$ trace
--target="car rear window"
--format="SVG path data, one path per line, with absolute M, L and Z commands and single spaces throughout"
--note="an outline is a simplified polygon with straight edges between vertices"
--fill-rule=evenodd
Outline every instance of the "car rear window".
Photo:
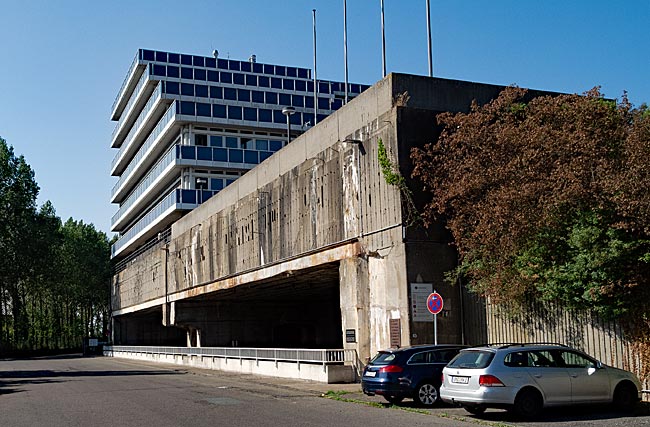
M 387 352 L 379 352 L 370 362 L 370 364 L 377 365 L 387 365 L 394 361 L 396 357 L 396 354 Z
M 447 366 L 452 368 L 473 369 L 482 369 L 488 367 L 494 356 L 493 352 L 481 350 L 471 350 L 469 351 L 461 351 Z

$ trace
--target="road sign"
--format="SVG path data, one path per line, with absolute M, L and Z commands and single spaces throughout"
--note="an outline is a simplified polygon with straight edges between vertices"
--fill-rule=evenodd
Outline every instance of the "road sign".
M 432 283 L 410 283 L 411 290 L 411 310 L 412 320 L 415 322 L 433 322 L 433 318 L 428 311 L 427 306 L 427 296 L 434 291 Z
M 443 307 L 443 299 L 441 295 L 437 292 L 433 292 L 428 296 L 427 301 L 427 308 L 430 313 L 436 315 L 442 311 Z

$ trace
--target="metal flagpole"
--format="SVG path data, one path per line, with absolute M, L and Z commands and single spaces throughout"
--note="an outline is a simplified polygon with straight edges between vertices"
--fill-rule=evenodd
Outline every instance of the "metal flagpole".
M 348 66 L 347 43 L 347 9 L 346 0 L 344 0 L 344 36 L 343 34 L 344 40 L 344 51 L 345 83 L 344 81 L 345 87 L 345 103 L 348 104 Z
M 317 74 L 316 48 L 316 9 L 313 9 L 313 53 L 314 71 L 314 75 L 313 79 L 314 83 L 314 125 L 318 124 L 317 123 L 318 99 Z
M 384 20 L 384 0 L 380 0 L 381 6 L 381 22 L 382 44 L 382 78 L 386 76 L 386 68 L 385 47 L 385 41 Z
M 432 51 L 431 30 L 430 7 L 430 0 L 426 0 L 426 7 L 427 29 L 428 53 L 429 76 L 433 78 L 433 72 Z

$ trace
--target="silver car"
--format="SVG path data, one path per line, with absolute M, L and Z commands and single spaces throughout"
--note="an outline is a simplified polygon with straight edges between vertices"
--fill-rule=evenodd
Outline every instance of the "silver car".
M 614 403 L 619 409 L 631 409 L 640 399 L 641 384 L 636 376 L 630 372 L 605 365 L 581 352 L 563 345 L 551 344 L 502 344 L 464 349 L 444 368 L 440 396 L 444 402 L 461 405 L 471 414 L 481 414 L 488 408 L 504 408 L 513 411 L 523 418 L 532 418 L 539 414 L 544 407 L 590 403 Z

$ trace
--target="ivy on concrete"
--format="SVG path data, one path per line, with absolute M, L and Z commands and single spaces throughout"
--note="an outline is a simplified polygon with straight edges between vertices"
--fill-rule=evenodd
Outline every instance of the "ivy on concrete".
M 402 196 L 402 199 L 405 205 L 405 225 L 410 226 L 415 225 L 421 221 L 420 214 L 417 209 L 413 200 L 412 191 L 407 186 L 405 178 L 400 172 L 398 168 L 389 157 L 387 150 L 381 139 L 378 139 L 378 159 L 381 171 L 385 181 L 388 184 L 398 187 Z

